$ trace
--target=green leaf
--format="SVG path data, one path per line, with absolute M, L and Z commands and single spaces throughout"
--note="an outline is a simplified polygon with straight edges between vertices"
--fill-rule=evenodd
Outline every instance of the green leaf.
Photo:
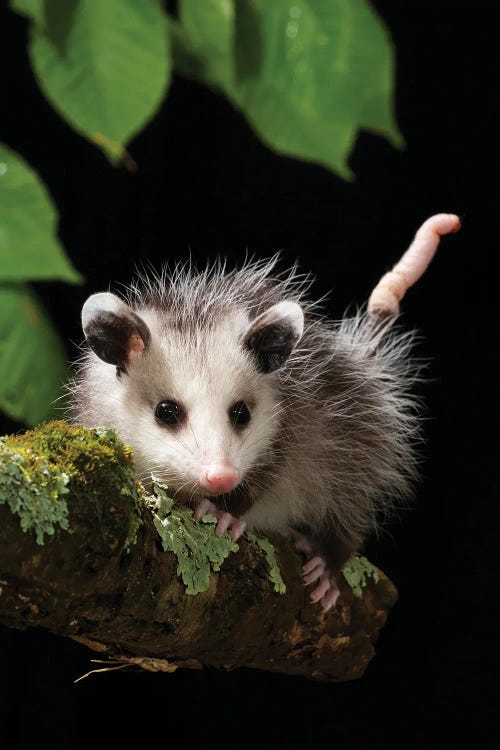
M 223 90 L 228 94 L 233 89 L 234 77 L 233 65 L 234 47 L 234 26 L 235 14 L 233 0 L 206 0 L 202 2 L 195 0 L 185 0 L 180 5 L 181 24 L 171 24 L 174 34 L 178 32 L 178 37 L 174 37 L 174 50 L 176 67 L 186 74 Z M 187 54 L 185 63 L 187 71 L 177 58 L 184 48 Z M 189 70 L 190 63 L 194 66 L 193 70 Z
M 32 291 L 25 284 L 0 284 L 0 408 L 12 418 L 34 425 L 43 420 L 55 415 L 54 401 L 61 393 L 61 385 L 66 376 L 65 355 L 60 341 L 45 313 Z
M 45 7 L 47 0 L 11 0 L 10 4 L 13 10 L 32 19 L 36 23 L 43 26 L 45 23 Z
M 57 214 L 51 199 L 45 187 L 35 172 L 17 154 L 0 144 L 0 282 L 55 279 L 75 283 L 81 282 L 81 277 L 66 258 L 63 248 L 56 237 L 57 225 Z
M 361 83 L 360 90 L 360 126 L 386 137 L 395 147 L 403 148 L 405 144 L 396 122 L 394 108 L 394 52 L 389 32 L 368 2 L 357 1 L 356 6 L 359 15 L 356 21 L 358 29 L 366 29 L 363 39 L 363 54 L 355 57 L 353 61 L 353 69 Z
M 365 0 L 306 0 L 284 1 L 248 0 L 244 3 L 233 0 L 181 0 L 179 23 L 172 23 L 175 67 L 186 75 L 220 89 L 243 112 L 262 140 L 277 152 L 320 163 L 347 178 L 351 176 L 347 161 L 358 130 L 366 127 L 385 136 L 398 146 L 403 141 L 393 120 L 393 60 L 391 43 L 385 27 Z
M 46 5 L 46 22 L 44 26 L 35 24 L 32 29 L 30 52 L 32 66 L 42 90 L 55 109 L 79 132 L 102 148 L 111 160 L 115 161 L 125 156 L 125 144 L 151 119 L 166 93 L 170 78 L 170 59 L 166 17 L 157 0 L 51 0 Z

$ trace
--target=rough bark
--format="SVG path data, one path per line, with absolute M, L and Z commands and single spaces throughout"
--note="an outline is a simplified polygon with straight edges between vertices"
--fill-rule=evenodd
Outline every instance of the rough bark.
M 272 539 L 287 592 L 282 596 L 274 590 L 263 550 L 250 540 L 242 539 L 238 552 L 230 553 L 218 572 L 211 572 L 208 589 L 191 596 L 177 573 L 178 558 L 171 552 L 164 552 L 152 515 L 134 478 L 130 452 L 112 435 L 53 422 L 21 436 L 5 438 L 0 446 L 0 622 L 14 628 L 41 627 L 59 635 L 71 637 L 118 662 L 136 664 L 146 669 L 172 671 L 178 667 L 232 669 L 243 666 L 324 680 L 342 681 L 360 677 L 374 655 L 374 643 L 396 599 L 396 589 L 383 573 L 374 569 L 357 591 L 339 574 L 341 596 L 336 607 L 328 614 L 309 602 L 300 574 L 301 560 L 287 540 Z M 21 483 L 22 507 L 12 499 L 13 465 L 21 466 L 22 475 L 13 478 Z M 45 486 L 50 508 L 35 484 L 52 473 L 57 479 Z

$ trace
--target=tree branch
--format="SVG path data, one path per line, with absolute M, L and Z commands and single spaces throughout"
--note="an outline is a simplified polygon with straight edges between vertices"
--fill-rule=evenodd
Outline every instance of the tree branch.
M 162 491 L 159 506 L 154 505 L 135 479 L 130 451 L 110 431 L 88 430 L 53 421 L 21 436 L 5 437 L 0 442 L 0 622 L 12 628 L 42 627 L 54 633 L 74 638 L 119 664 L 136 664 L 146 669 L 172 671 L 179 667 L 231 669 L 244 666 L 326 680 L 349 680 L 361 676 L 374 654 L 374 642 L 397 596 L 391 581 L 361 557 L 352 561 L 339 578 L 341 596 L 335 609 L 325 616 L 319 605 L 310 604 L 300 576 L 301 560 L 286 540 L 272 540 L 286 590 L 283 596 L 275 590 L 279 584 L 270 574 L 268 556 L 255 540 L 244 538 L 235 552 L 228 537 L 225 551 L 210 552 L 217 541 L 209 523 L 192 532 L 190 510 L 171 508 Z M 205 590 L 190 596 L 178 571 L 191 587 Z M 206 550 L 218 572 L 207 573 Z M 193 537 L 200 532 L 201 544 Z

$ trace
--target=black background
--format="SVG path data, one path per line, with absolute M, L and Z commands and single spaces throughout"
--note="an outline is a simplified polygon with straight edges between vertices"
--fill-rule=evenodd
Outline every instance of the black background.
M 389 528 L 386 537 L 368 544 L 369 556 L 392 577 L 401 598 L 381 636 L 376 657 L 363 678 L 355 683 L 329 685 L 248 670 L 161 675 L 119 672 L 96 676 L 75 686 L 73 680 L 89 669 L 90 652 L 68 641 L 37 632 L 0 632 L 0 745 L 10 748 L 86 748 L 98 741 L 123 746 L 139 732 L 144 741 L 179 747 L 208 747 L 251 744 L 257 747 L 310 747 L 328 742 L 334 747 L 444 746 L 471 733 L 475 746 L 488 747 L 499 742 L 491 713 L 496 680 L 498 559 L 497 476 L 494 457 L 497 360 L 495 356 L 499 205 L 499 31 L 494 2 L 467 4 L 466 10 L 444 2 L 375 2 L 394 38 L 397 63 L 396 109 L 408 148 L 398 152 L 382 139 L 364 132 L 359 135 L 349 163 L 358 179 L 350 184 L 319 167 L 274 155 L 256 139 L 243 119 L 224 99 L 195 84 L 176 78 L 161 111 L 129 147 L 139 167 L 135 174 L 111 168 L 102 155 L 58 118 L 36 87 L 25 52 L 26 23 L 6 10 L 1 19 L 0 140 L 18 151 L 38 170 L 56 201 L 61 217 L 60 234 L 70 257 L 87 280 L 84 288 L 52 283 L 35 285 L 67 343 L 68 358 L 76 356 L 80 308 L 87 294 L 107 288 L 109 282 L 128 282 L 136 265 L 146 259 L 156 264 L 191 254 L 201 262 L 220 253 L 239 261 L 247 249 L 262 257 L 282 248 L 284 266 L 299 257 L 302 268 L 317 275 L 316 296 L 333 289 L 327 308 L 337 318 L 349 304 L 363 302 L 376 281 L 406 247 L 419 224 L 433 212 L 454 211 L 464 218 L 463 232 L 445 240 L 429 272 L 404 300 L 405 321 L 424 333 L 419 354 L 430 358 L 429 381 L 420 388 L 428 405 L 424 474 L 415 507 Z M 20 428 L 4 419 L 1 432 Z

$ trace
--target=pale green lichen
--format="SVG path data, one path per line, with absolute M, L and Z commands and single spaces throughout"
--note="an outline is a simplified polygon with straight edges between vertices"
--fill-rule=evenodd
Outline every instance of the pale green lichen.
M 277 561 L 273 545 L 268 539 L 252 533 L 248 533 L 247 538 L 256 544 L 263 550 L 269 570 L 269 578 L 273 584 L 275 592 L 282 594 L 286 594 L 286 585 L 281 575 L 280 569 Z
M 69 492 L 67 485 L 69 481 L 68 474 L 54 466 L 28 448 L 23 451 L 12 449 L 5 443 L 5 439 L 0 439 L 0 504 L 7 503 L 12 513 L 19 516 L 21 528 L 25 532 L 34 531 L 37 544 L 43 545 L 45 535 L 54 535 L 57 526 L 68 531 L 68 506 L 62 496 Z
M 354 595 L 361 599 L 363 592 L 363 588 L 366 587 L 369 578 L 372 578 L 375 582 L 379 582 L 380 576 L 378 569 L 368 561 L 365 557 L 358 555 L 354 555 L 346 562 L 342 568 L 342 572 L 345 579 L 353 591 Z
M 154 488 L 155 497 L 150 500 L 149 506 L 153 514 L 153 521 L 162 541 L 163 550 L 175 553 L 178 561 L 177 572 L 186 587 L 186 594 L 194 595 L 208 589 L 211 571 L 219 571 L 223 562 L 231 552 L 237 552 L 239 547 L 226 532 L 222 537 L 217 537 L 215 533 L 216 519 L 210 516 L 204 516 L 201 523 L 195 521 L 192 510 L 184 506 L 177 506 L 168 495 L 167 486 L 155 481 Z
M 237 552 L 239 547 L 226 532 L 221 538 L 215 535 L 216 518 L 209 515 L 203 517 L 201 523 L 195 521 L 192 510 L 183 506 L 174 505 L 174 501 L 168 495 L 168 487 L 160 482 L 154 482 L 154 494 L 148 503 L 153 515 L 154 524 L 161 538 L 164 551 L 174 552 L 178 561 L 177 573 L 181 578 L 186 587 L 186 593 L 192 595 L 205 591 L 209 585 L 211 571 L 219 571 L 223 562 L 231 552 Z M 264 552 L 269 571 L 269 577 L 276 592 L 282 594 L 286 593 L 286 586 L 281 575 L 273 546 L 269 540 L 254 534 L 247 534 L 247 538 L 258 546 Z

